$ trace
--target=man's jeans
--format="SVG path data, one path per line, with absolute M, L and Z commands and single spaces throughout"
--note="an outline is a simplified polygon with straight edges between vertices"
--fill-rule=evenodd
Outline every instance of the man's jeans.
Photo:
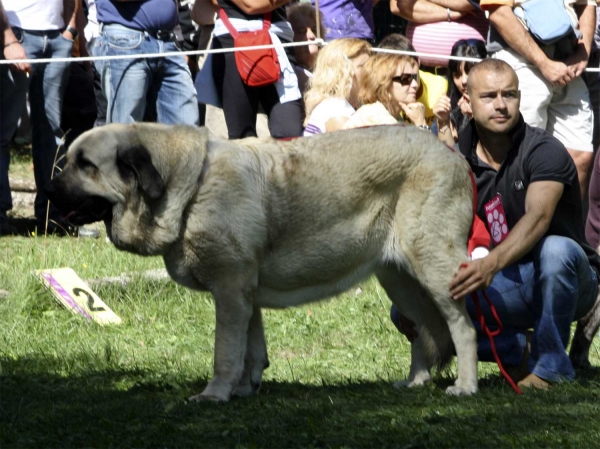
M 60 127 L 64 91 L 68 82 L 69 62 L 56 63 L 32 64 L 33 74 L 28 78 L 25 74 L 11 70 L 7 65 L 0 65 L 0 210 L 4 211 L 12 209 L 12 203 L 8 181 L 9 156 L 9 145 L 15 131 L 26 100 L 26 94 L 28 90 L 31 108 L 32 134 L 32 151 L 35 179 L 38 190 L 35 201 L 35 214 L 39 225 L 46 220 L 48 201 L 41 189 L 50 181 L 56 168 L 55 162 L 59 160 L 64 152 L 62 140 L 64 134 Z M 74 42 L 63 37 L 59 31 L 29 31 L 13 28 L 15 34 L 30 59 L 70 57 Z M 59 212 L 50 208 L 50 219 L 55 220 L 59 219 Z
M 542 239 L 533 249 L 530 256 L 496 274 L 486 293 L 494 305 L 503 324 L 503 331 L 495 339 L 496 348 L 503 365 L 519 365 L 525 349 L 527 330 L 533 328 L 529 361 L 529 371 L 542 378 L 553 382 L 563 379 L 574 380 L 575 372 L 566 351 L 569 340 L 571 323 L 585 315 L 594 304 L 598 293 L 598 283 L 596 274 L 591 268 L 587 257 L 581 247 L 571 239 L 557 236 L 549 236 Z M 470 296 L 467 296 L 467 309 L 477 331 L 479 361 L 495 361 L 488 337 L 482 333 L 476 317 L 476 310 Z M 497 329 L 497 324 L 486 302 L 479 292 L 482 313 L 490 330 Z M 392 321 L 400 331 L 400 314 L 394 305 L 391 311 Z
M 107 123 L 129 123 L 144 121 L 148 98 L 154 103 L 157 121 L 161 123 L 199 125 L 199 115 L 196 94 L 189 69 L 183 55 L 163 58 L 144 58 L 111 60 L 102 62 L 102 80 L 103 90 L 108 101 Z M 175 52 L 178 48 L 173 40 L 160 40 L 145 32 L 134 30 L 115 24 L 103 25 L 100 38 L 101 46 L 100 53 L 104 56 Z
M 486 291 L 496 308 L 504 327 L 502 333 L 494 339 L 501 361 L 508 365 L 519 365 L 526 343 L 526 330 L 533 328 L 529 361 L 529 370 L 541 378 L 552 381 L 564 379 L 572 380 L 576 375 L 566 351 L 570 335 L 571 323 L 585 315 L 593 305 L 598 293 L 598 283 L 596 274 L 591 268 L 587 257 L 581 247 L 571 239 L 557 236 L 549 236 L 542 239 L 533 250 L 530 257 L 504 269 L 495 276 L 490 287 Z M 483 361 L 494 361 L 488 338 L 480 331 L 473 302 L 467 297 L 467 308 L 478 332 L 478 358 Z M 486 301 L 480 296 L 480 304 L 488 326 L 494 330 L 495 323 Z

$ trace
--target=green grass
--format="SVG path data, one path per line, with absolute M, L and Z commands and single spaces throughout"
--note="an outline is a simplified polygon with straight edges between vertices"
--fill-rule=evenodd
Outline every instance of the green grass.
M 437 375 L 433 384 L 421 389 L 395 390 L 391 383 L 408 375 L 409 346 L 388 321 L 389 303 L 374 280 L 364 283 L 360 295 L 352 291 L 335 300 L 282 311 L 266 311 L 265 322 L 271 364 L 258 397 L 232 400 L 229 404 L 188 404 L 185 398 L 202 390 L 211 374 L 214 331 L 214 307 L 209 295 L 189 291 L 170 282 L 135 281 L 125 288 L 113 285 L 94 289 L 124 321 L 119 327 L 89 324 L 59 306 L 30 273 L 33 269 L 70 266 L 84 279 L 161 267 L 161 259 L 139 257 L 117 251 L 103 240 L 13 237 L 0 239 L 0 287 L 11 293 L 0 301 L 0 447 L 396 447 L 594 447 L 600 440 L 600 370 L 594 369 L 581 373 L 578 382 L 554 386 L 550 392 L 528 392 L 520 398 L 501 380 L 493 364 L 480 364 L 480 392 L 472 398 L 447 397 L 443 389 L 454 380 L 454 368 Z M 598 338 L 592 350 L 594 365 L 600 364 Z
M 101 239 L 1 237 L 0 242 L 0 289 L 9 291 L 8 297 L 0 297 L 0 448 L 134 447 L 189 448 L 275 448 L 346 447 L 350 448 L 559 447 L 587 448 L 600 446 L 600 368 L 580 372 L 578 382 L 556 385 L 549 392 L 533 391 L 518 397 L 500 377 L 494 364 L 480 364 L 480 393 L 470 398 L 447 397 L 443 390 L 454 381 L 455 367 L 436 375 L 434 383 L 420 389 L 396 390 L 392 382 L 407 377 L 410 360 L 410 347 L 389 322 L 389 302 L 374 280 L 363 283 L 360 295 L 353 290 L 334 300 L 283 311 L 266 311 L 264 318 L 271 365 L 265 374 L 261 395 L 224 404 L 186 403 L 186 398 L 202 390 L 211 376 L 214 332 L 214 306 L 209 295 L 190 291 L 171 282 L 150 282 L 139 279 L 125 287 L 110 285 L 93 289 L 124 321 L 121 325 L 103 327 L 85 322 L 57 304 L 30 272 L 43 268 L 72 267 L 83 280 L 163 267 L 162 260 L 123 253 Z M 17 176 L 31 176 L 26 149 L 20 149 L 10 171 Z M 600 366 L 600 339 L 596 338 L 592 351 L 592 364 Z

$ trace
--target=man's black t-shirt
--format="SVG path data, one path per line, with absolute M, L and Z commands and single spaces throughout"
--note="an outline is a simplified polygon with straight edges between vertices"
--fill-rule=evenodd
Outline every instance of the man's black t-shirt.
M 525 199 L 528 186 L 534 181 L 556 181 L 564 184 L 564 191 L 556 207 L 553 217 L 546 235 L 554 235 L 567 237 L 578 243 L 586 253 L 593 269 L 600 275 L 600 258 L 594 249 L 585 240 L 581 197 L 575 164 L 563 144 L 544 130 L 527 125 L 521 116 L 511 134 L 512 146 L 498 171 L 479 159 L 476 153 L 478 137 L 474 121 L 462 132 L 459 138 L 459 149 L 468 161 L 476 178 L 478 199 L 477 214 L 486 223 L 485 205 L 493 199 L 496 195 L 500 194 L 509 232 L 525 213 Z

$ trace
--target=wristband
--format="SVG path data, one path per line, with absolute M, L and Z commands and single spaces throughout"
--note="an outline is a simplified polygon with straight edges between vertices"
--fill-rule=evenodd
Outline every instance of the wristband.
M 453 21 L 451 19 L 451 12 L 450 8 L 447 8 L 447 18 L 448 22 L 449 22 Z
M 430 131 L 430 127 L 426 125 L 415 125 L 419 128 L 425 130 Z
M 77 29 L 70 26 L 67 26 L 65 30 L 71 33 L 73 37 L 73 40 L 77 40 L 79 33 Z

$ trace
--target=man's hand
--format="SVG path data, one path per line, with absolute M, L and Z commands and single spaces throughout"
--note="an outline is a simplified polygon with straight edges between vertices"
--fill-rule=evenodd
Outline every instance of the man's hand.
M 572 69 L 576 77 L 580 76 L 584 71 L 587 68 L 589 56 L 583 44 L 579 44 L 577 47 L 575 52 L 568 56 L 564 62 L 568 67 Z
M 10 43 L 4 47 L 4 57 L 8 60 L 23 60 L 27 59 L 27 55 L 21 44 L 16 41 L 12 41 L 15 43 Z M 33 69 L 29 63 L 16 63 L 11 66 L 15 69 L 20 72 L 31 73 Z
M 454 300 L 460 299 L 473 292 L 485 289 L 490 286 L 494 276 L 497 273 L 495 259 L 492 252 L 486 257 L 462 264 L 449 286 L 451 295 Z
M 70 31 L 66 30 L 61 33 L 64 38 L 71 41 L 74 41 L 75 39 L 73 35 Z
M 543 75 L 552 85 L 557 86 L 566 85 L 572 81 L 576 77 L 575 70 L 571 67 L 562 62 L 547 59 L 539 68 Z

